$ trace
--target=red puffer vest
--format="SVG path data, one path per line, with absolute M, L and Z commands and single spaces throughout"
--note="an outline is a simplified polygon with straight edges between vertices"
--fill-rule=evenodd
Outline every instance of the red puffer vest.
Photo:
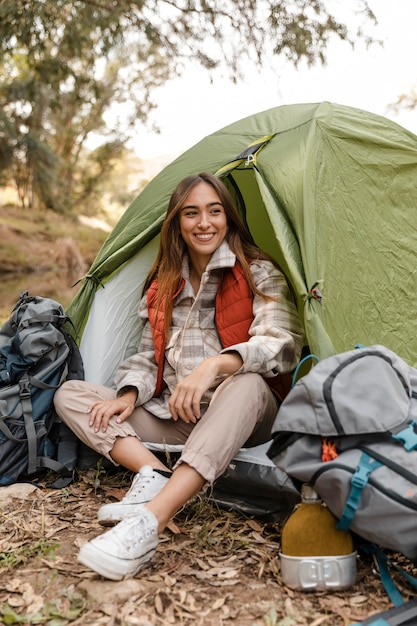
M 215 311 L 215 325 L 223 348 L 227 348 L 238 343 L 249 341 L 249 329 L 254 319 L 253 310 L 253 296 L 240 263 L 237 262 L 234 267 L 224 270 L 223 275 L 220 280 L 216 296 Z M 158 371 L 156 387 L 154 397 L 159 396 L 163 391 L 165 384 L 163 380 L 164 359 L 166 343 L 166 338 L 164 330 L 164 298 L 157 312 L 156 305 L 158 290 L 158 281 L 154 280 L 148 289 L 147 298 L 148 315 L 152 330 L 156 361 L 158 365 Z M 289 375 L 279 375 L 272 379 L 264 378 L 277 397 L 282 400 L 289 391 L 291 378 Z M 180 294 L 185 284 L 185 280 L 183 280 L 178 291 L 174 294 L 174 298 Z

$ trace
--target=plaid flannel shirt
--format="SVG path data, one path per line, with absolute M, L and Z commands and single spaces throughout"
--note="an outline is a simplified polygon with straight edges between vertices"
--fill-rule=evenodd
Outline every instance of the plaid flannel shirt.
M 215 302 L 220 270 L 234 266 L 236 258 L 225 241 L 213 254 L 202 277 L 199 290 L 196 295 L 189 280 L 188 256 L 184 258 L 183 275 L 186 282 L 183 290 L 175 300 L 170 331 L 167 341 L 165 354 L 164 377 L 167 386 L 161 396 L 153 399 L 156 383 L 157 371 L 152 334 L 147 312 L 146 295 L 141 300 L 139 312 L 143 328 L 138 352 L 124 361 L 116 372 L 115 383 L 118 391 L 129 384 L 138 389 L 137 406 L 142 405 L 153 414 L 161 418 L 170 418 L 168 399 L 176 385 L 205 359 L 228 351 L 239 352 L 244 364 L 235 374 L 254 372 L 267 376 L 290 372 L 295 368 L 299 360 L 303 343 L 303 329 L 285 278 L 269 261 L 257 260 L 251 263 L 251 270 L 255 283 L 261 292 L 275 297 L 278 301 L 267 301 L 255 295 L 253 306 L 254 319 L 249 330 L 250 341 L 240 343 L 223 350 L 214 324 Z M 222 382 L 221 378 L 202 397 L 202 405 L 208 405 L 216 387 Z

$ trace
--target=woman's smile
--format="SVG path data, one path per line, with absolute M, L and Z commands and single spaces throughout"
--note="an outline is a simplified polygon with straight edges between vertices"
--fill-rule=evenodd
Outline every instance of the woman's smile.
M 214 233 L 206 234 L 197 233 L 195 236 L 200 240 L 203 241 L 207 241 L 212 239 L 215 235 Z

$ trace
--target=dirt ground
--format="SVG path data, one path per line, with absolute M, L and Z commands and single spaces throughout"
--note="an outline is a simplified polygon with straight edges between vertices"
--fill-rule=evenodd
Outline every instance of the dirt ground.
M 130 483 L 130 473 L 103 474 L 96 469 L 80 472 L 78 481 L 61 490 L 22 484 L 0 487 L 0 623 L 7 625 L 20 624 L 103 626 L 163 626 L 167 625 L 242 626 L 346 626 L 392 606 L 382 586 L 375 566 L 370 557 L 358 556 L 356 585 L 342 592 L 301 592 L 292 590 L 282 584 L 279 563 L 280 527 L 278 523 L 247 517 L 235 511 L 220 510 L 214 502 L 200 496 L 180 511 L 161 538 L 154 560 L 133 579 L 117 582 L 107 581 L 77 563 L 76 555 L 83 542 L 103 532 L 96 520 L 97 510 L 103 503 L 121 498 Z M 400 579 L 398 583 L 404 598 L 409 599 L 413 593 Z M 401 558 L 401 567 L 412 569 L 408 562 Z

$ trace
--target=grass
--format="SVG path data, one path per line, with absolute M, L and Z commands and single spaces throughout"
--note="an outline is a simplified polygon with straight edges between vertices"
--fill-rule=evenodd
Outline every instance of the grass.
M 0 553 L 0 569 L 8 569 L 23 565 L 25 563 L 34 556 L 50 558 L 54 556 L 59 544 L 49 541 L 44 538 L 40 538 L 32 543 L 26 543 L 19 547 Z
M 59 215 L 51 211 L 31 210 L 29 214 L 27 210 L 8 205 L 0 208 L 0 233 L 4 232 L 3 241 L 0 250 L 0 265 L 2 275 L 6 266 L 8 271 L 13 271 L 17 273 L 26 273 L 29 268 L 34 272 L 52 265 L 51 248 L 58 243 L 60 239 L 71 237 L 77 244 L 82 255 L 90 265 L 107 236 L 107 232 L 84 225 L 75 218 Z M 19 255 L 15 254 L 18 249 Z
M 30 260 L 23 249 L 17 243 L 8 243 L 7 241 L 3 241 L 0 250 L 0 261 L 2 270 L 1 273 L 4 274 L 10 272 L 16 271 L 16 267 L 18 267 L 20 273 L 27 273 L 31 271 L 31 265 Z
M 12 626 L 16 624 L 25 624 L 29 625 L 42 624 L 46 624 L 49 626 L 65 626 L 73 621 L 83 613 L 86 607 L 86 600 L 78 594 L 70 594 L 66 598 L 58 599 L 48 603 L 44 604 L 36 610 L 28 613 L 19 613 L 6 602 L 0 609 L 0 615 L 5 626 Z
M 80 286 L 73 287 L 77 281 L 91 265 L 107 236 L 105 231 L 87 226 L 75 219 L 58 215 L 50 211 L 25 210 L 14 206 L 2 206 L 0 210 L 0 323 L 4 323 L 8 318 L 22 291 L 28 291 L 30 295 L 38 295 L 54 299 L 67 308 Z M 70 239 L 86 266 L 80 269 L 70 269 L 62 264 L 67 262 L 67 258 L 62 259 L 62 241 Z

